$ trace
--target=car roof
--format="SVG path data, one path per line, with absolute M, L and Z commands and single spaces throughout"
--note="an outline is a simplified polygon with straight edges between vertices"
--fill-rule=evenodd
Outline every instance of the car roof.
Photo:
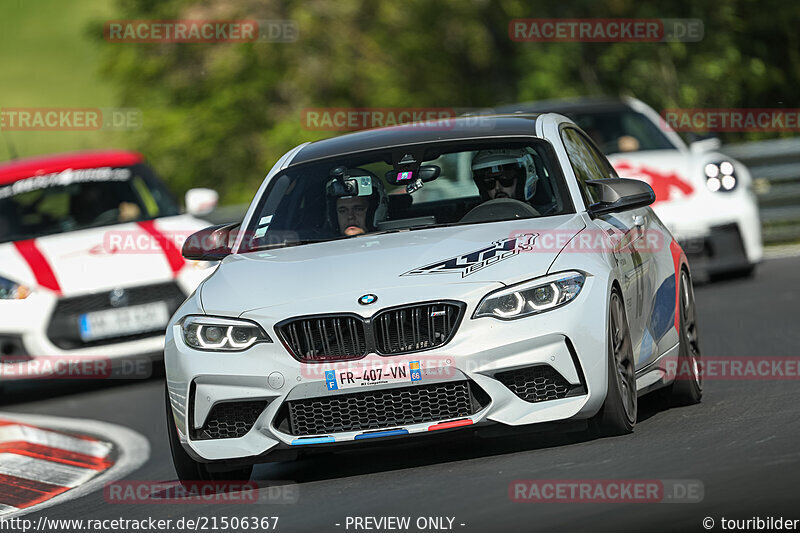
M 302 147 L 294 157 L 289 166 L 293 166 L 312 161 L 354 153 L 374 150 L 389 149 L 402 146 L 431 142 L 513 136 L 535 136 L 537 114 L 504 115 L 496 114 L 445 119 L 441 122 L 421 122 L 403 125 L 366 130 L 343 135 L 310 143 Z
M 111 167 L 126 166 L 141 162 L 145 158 L 137 152 L 118 150 L 105 150 L 103 151 L 86 151 L 56 154 L 11 160 L 0 164 L 0 184 L 6 184 L 28 177 L 58 172 L 68 169 L 83 169 L 107 166 Z
M 563 114 L 578 113 L 613 112 L 625 111 L 631 108 L 629 104 L 621 98 L 607 97 L 583 97 L 568 99 L 554 99 L 502 105 L 493 109 L 500 113 L 508 113 L 521 112 L 528 113 L 535 112 L 539 113 L 550 112 Z

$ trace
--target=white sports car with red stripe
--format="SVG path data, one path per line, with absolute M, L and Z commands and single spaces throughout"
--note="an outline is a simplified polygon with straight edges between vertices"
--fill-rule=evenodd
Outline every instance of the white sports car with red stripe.
M 572 100 L 552 100 L 502 106 L 498 109 L 503 112 L 553 112 L 568 116 L 589 134 L 608 158 L 620 176 L 645 181 L 655 190 L 656 198 L 653 208 L 683 246 L 695 273 L 702 272 L 712 278 L 719 278 L 751 275 L 763 256 L 763 251 L 759 213 L 750 173 L 744 164 L 715 150 L 719 145 L 718 139 L 706 139 L 689 145 L 649 106 L 634 98 L 583 98 Z
M 207 224 L 191 215 L 180 213 L 174 199 L 139 154 L 122 150 L 66 154 L 16 160 L 0 165 L 0 372 L 4 381 L 58 375 L 60 367 L 54 361 L 91 357 L 107 360 L 143 356 L 159 358 L 162 354 L 164 329 L 170 316 L 210 271 L 211 263 L 184 260 L 179 249 L 186 236 Z M 208 213 L 216 203 L 216 192 L 206 189 L 194 189 L 187 193 L 187 210 L 199 214 Z

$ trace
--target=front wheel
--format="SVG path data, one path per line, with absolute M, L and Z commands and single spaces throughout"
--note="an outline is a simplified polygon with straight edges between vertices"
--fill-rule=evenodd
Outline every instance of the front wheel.
M 173 463 L 178 479 L 182 484 L 193 483 L 199 481 L 249 481 L 253 469 L 252 465 L 241 468 L 229 470 L 224 472 L 210 471 L 205 463 L 196 462 L 184 449 L 180 442 L 169 399 L 168 388 L 165 395 L 167 431 Z
M 593 435 L 600 436 L 624 435 L 632 432 L 636 423 L 638 403 L 632 345 L 625 312 L 621 297 L 617 289 L 613 289 L 610 297 L 608 327 L 608 370 L 606 399 L 600 410 L 590 421 L 590 430 Z

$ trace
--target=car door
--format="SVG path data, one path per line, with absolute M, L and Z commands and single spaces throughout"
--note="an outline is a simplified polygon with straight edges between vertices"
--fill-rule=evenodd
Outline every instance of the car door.
M 656 350 L 652 335 L 647 329 L 653 300 L 648 295 L 653 293 L 654 275 L 652 254 L 646 253 L 647 237 L 652 220 L 651 210 L 646 207 L 601 216 L 594 221 L 598 228 L 609 235 L 612 246 L 612 253 L 620 270 L 623 296 L 626 309 L 637 368 L 641 368 L 655 357 Z M 617 177 L 613 168 L 583 132 L 576 128 L 567 126 L 563 128 L 561 133 L 567 153 L 581 187 L 587 206 L 599 201 L 596 190 L 586 184 L 587 180 Z
M 641 324 L 642 339 L 638 354 L 637 367 L 641 368 L 658 357 L 659 351 L 657 345 L 658 335 L 654 334 L 655 293 L 659 283 L 658 254 L 664 253 L 664 241 L 666 234 L 657 217 L 651 207 L 648 206 L 618 214 L 631 224 L 630 255 L 635 267 L 635 278 L 637 282 L 638 292 L 636 298 Z M 610 177 L 618 177 L 612 165 L 593 143 L 589 143 L 589 148 L 594 154 L 600 165 L 605 168 L 604 172 Z

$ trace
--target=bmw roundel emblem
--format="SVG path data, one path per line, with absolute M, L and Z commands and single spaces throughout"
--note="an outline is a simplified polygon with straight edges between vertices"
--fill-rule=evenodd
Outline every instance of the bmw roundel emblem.
M 378 297 L 374 294 L 365 294 L 358 299 L 358 302 L 362 305 L 368 305 L 373 303 L 377 301 Z
M 127 306 L 129 303 L 129 296 L 126 290 L 120 288 L 116 288 L 109 293 L 109 303 L 114 307 L 118 307 Z

